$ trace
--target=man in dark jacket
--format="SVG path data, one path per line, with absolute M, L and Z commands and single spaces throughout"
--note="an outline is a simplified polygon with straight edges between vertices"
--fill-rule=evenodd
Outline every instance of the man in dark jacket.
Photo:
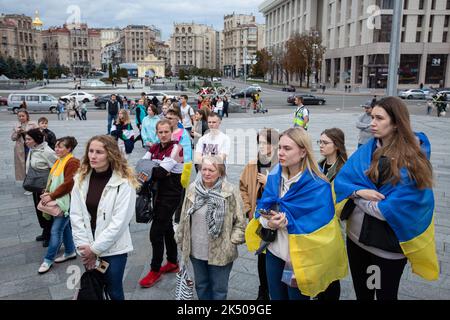
M 50 148 L 54 150 L 55 148 L 56 140 L 56 136 L 54 132 L 48 129 L 48 119 L 45 117 L 41 117 L 40 119 L 39 117 L 38 124 L 40 129 L 43 133 L 44 135 L 44 139 L 47 143 Z
M 108 113 L 108 119 L 107 134 L 110 134 L 112 122 L 115 122 L 117 118 L 118 113 L 120 109 L 120 105 L 116 98 L 116 95 L 112 94 L 111 96 L 111 100 L 108 101 L 106 105 L 106 109 Z

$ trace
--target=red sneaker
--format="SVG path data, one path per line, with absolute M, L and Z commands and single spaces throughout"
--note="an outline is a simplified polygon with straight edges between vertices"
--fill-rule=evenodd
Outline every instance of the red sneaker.
M 162 275 L 161 270 L 160 272 L 150 271 L 144 278 L 139 281 L 140 286 L 144 288 L 149 288 L 153 286 L 156 282 L 160 280 Z
M 175 273 L 179 271 L 179 266 L 178 264 L 174 264 L 170 262 L 167 262 L 165 265 L 160 268 L 160 273 L 164 274 L 165 273 Z

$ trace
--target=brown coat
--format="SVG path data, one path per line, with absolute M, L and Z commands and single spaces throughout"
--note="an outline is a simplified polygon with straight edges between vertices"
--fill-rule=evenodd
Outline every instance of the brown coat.
M 17 123 L 13 129 L 11 137 L 11 141 L 15 141 L 14 152 L 15 176 L 16 181 L 23 181 L 25 178 L 26 159 L 25 152 L 25 143 L 23 135 L 18 132 L 18 127 L 20 126 L 24 132 L 33 129 L 38 128 L 38 126 L 34 121 L 29 121 L 24 125 Z
M 258 169 L 257 168 L 257 161 L 250 161 L 246 166 L 241 174 L 239 183 L 240 193 L 243 200 L 244 206 L 244 211 L 247 217 L 251 220 L 256 209 L 256 205 L 257 197 L 259 191 L 262 186 L 257 180 Z

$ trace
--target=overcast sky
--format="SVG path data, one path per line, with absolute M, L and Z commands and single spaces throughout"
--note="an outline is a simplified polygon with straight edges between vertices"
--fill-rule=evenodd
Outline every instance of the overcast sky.
M 217 30 L 223 30 L 223 15 L 232 13 L 255 14 L 257 23 L 264 23 L 264 17 L 258 11 L 258 7 L 264 0 L 141 0 L 127 1 L 107 0 L 43 0 L 39 1 L 33 0 L 0 0 L 0 13 L 14 13 L 23 14 L 33 17 L 35 10 L 39 10 L 40 17 L 44 23 L 44 29 L 53 26 L 62 26 L 65 22 L 81 16 L 81 22 L 87 23 L 89 27 L 124 27 L 130 24 L 139 24 L 154 25 L 162 30 L 162 39 L 167 40 L 173 31 L 173 22 L 192 22 L 211 25 Z

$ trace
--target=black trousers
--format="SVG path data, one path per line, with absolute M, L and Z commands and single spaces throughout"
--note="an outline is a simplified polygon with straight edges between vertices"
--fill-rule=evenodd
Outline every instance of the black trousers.
M 376 295 L 377 300 L 397 300 L 400 281 L 404 268 L 407 262 L 406 258 L 398 260 L 385 259 L 372 254 L 360 247 L 347 237 L 347 249 L 350 268 L 357 300 L 374 300 Z M 368 289 L 368 278 L 374 276 L 374 272 L 367 269 L 371 266 L 375 266 L 379 267 L 380 273 L 380 287 L 376 289 Z M 370 280 L 369 284 L 373 282 Z
M 154 212 L 154 216 L 150 231 L 150 240 L 152 245 L 153 253 L 151 264 L 151 270 L 157 272 L 158 272 L 163 261 L 164 252 L 164 248 L 166 248 L 167 260 L 172 263 L 177 263 L 177 245 L 174 238 L 174 232 L 172 220 L 174 213 L 177 208 L 179 199 L 160 199 L 156 201 Z
M 41 193 L 39 193 L 33 192 L 33 200 L 35 207 L 35 209 L 38 220 L 40 226 L 43 230 L 42 235 L 43 236 L 45 240 L 49 240 L 50 238 L 53 219 L 48 220 L 43 217 L 43 213 L 39 210 L 37 208 L 38 204 L 40 201 L 40 197 Z
M 258 273 L 260 284 L 260 288 L 266 292 L 268 292 L 267 274 L 266 271 L 266 254 L 262 253 L 260 254 L 259 254 L 257 259 L 258 267 Z

